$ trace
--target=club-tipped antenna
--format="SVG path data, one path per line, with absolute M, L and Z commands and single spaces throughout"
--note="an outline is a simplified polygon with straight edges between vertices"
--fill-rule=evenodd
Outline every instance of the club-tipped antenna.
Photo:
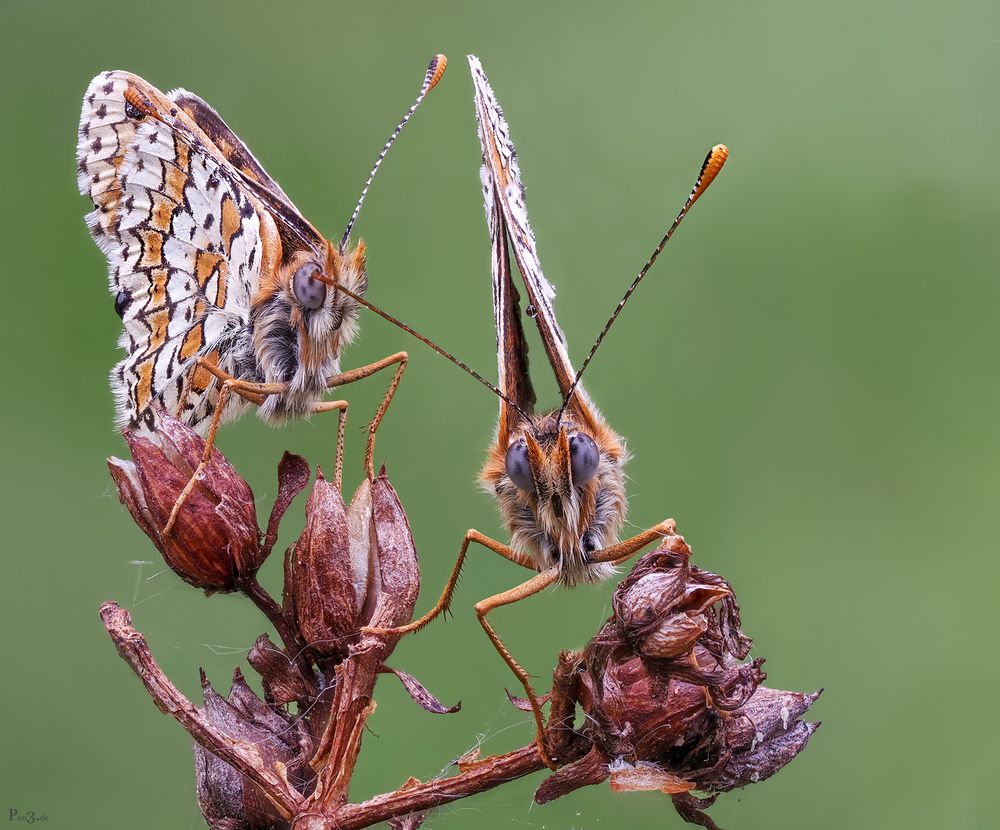
M 449 352 L 404 323 L 371 303 L 359 295 L 348 289 L 338 282 L 321 274 L 316 274 L 312 277 L 342 292 L 353 300 L 414 337 L 437 353 L 457 366 L 495 394 L 522 415 L 526 419 L 530 418 L 525 410 L 493 384 L 472 368 Z
M 707 155 L 694 185 L 687 199 L 671 225 L 625 293 L 600 333 L 589 353 L 577 373 L 572 384 L 565 397 L 557 419 L 559 423 L 580 382 L 581 378 L 611 327 L 627 302 L 661 253 L 684 218 L 720 172 L 728 157 L 728 149 L 724 144 L 714 145 Z
M 434 88 L 443 75 L 447 65 L 447 57 L 442 54 L 437 54 L 432 59 L 429 64 L 417 98 L 402 118 L 380 152 L 371 170 L 349 222 L 342 237 L 339 248 L 341 254 L 345 250 L 349 237 L 374 178 L 389 150 L 392 145 L 428 93 Z

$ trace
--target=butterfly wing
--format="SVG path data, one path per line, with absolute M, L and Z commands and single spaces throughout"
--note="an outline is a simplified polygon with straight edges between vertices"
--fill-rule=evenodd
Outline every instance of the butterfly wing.
M 483 152 L 482 177 L 487 217 L 493 245 L 493 287 L 497 329 L 501 387 L 507 395 L 525 394 L 524 384 L 532 402 L 534 398 L 527 376 L 527 357 L 517 304 L 517 293 L 512 283 L 508 246 L 512 252 L 528 294 L 529 315 L 534 317 L 561 393 L 565 396 L 572 385 L 575 373 L 568 355 L 566 339 L 557 322 L 553 306 L 555 290 L 543 275 L 527 213 L 523 188 L 516 154 L 505 119 L 478 58 L 468 57 L 473 80 L 478 129 Z
M 214 109 L 198 96 L 184 89 L 175 89 L 167 95 L 186 114 L 209 139 L 213 150 L 223 157 L 233 170 L 239 173 L 240 185 L 246 188 L 273 216 L 286 258 L 289 252 L 302 249 L 323 252 L 327 243 L 322 236 L 302 215 L 276 181 L 272 179 L 246 145 L 231 129 Z
M 200 355 L 228 373 L 242 378 L 255 374 L 249 312 L 263 273 L 271 271 L 280 250 L 276 224 L 208 135 L 175 102 L 135 75 L 114 70 L 94 78 L 83 101 L 77 158 L 80 192 L 91 197 L 96 209 L 87 217 L 88 227 L 109 263 L 109 286 L 124 323 L 120 344 L 127 354 L 111 373 L 119 428 L 153 429 L 157 406 L 177 414 L 195 428 L 206 429 L 218 397 L 218 383 L 210 373 L 194 365 Z M 236 396 L 229 398 L 224 418 L 233 418 L 247 406 Z M 273 183 L 257 165 L 263 181 Z
M 197 95 L 181 88 L 177 88 L 167 93 L 167 97 L 172 101 L 195 123 L 230 164 L 246 178 L 253 180 L 291 205 L 291 201 L 282 190 L 276 181 L 272 179 L 246 145 L 225 122 L 214 108 Z
M 520 313 L 519 295 L 512 278 L 508 236 L 506 226 L 502 218 L 502 209 L 496 197 L 493 179 L 484 166 L 481 173 L 487 221 L 491 239 L 492 289 L 498 353 L 499 389 L 525 412 L 532 413 L 536 398 L 528 371 L 528 345 L 524 334 Z M 505 437 L 515 413 L 508 412 L 506 401 L 501 401 L 501 432 Z

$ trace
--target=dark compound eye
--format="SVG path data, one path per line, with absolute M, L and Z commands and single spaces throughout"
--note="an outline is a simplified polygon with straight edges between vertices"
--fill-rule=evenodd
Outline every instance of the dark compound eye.
M 116 293 L 114 305 L 115 311 L 121 319 L 123 318 L 125 313 L 126 307 L 131 298 L 128 292 L 121 290 Z
M 574 485 L 581 486 L 589 481 L 596 474 L 600 459 L 600 452 L 594 440 L 585 434 L 578 434 L 570 437 L 570 455 L 572 478 Z
M 308 309 L 314 310 L 320 308 L 323 304 L 326 296 L 327 286 L 313 277 L 322 271 L 316 263 L 310 262 L 299 267 L 294 274 L 292 282 L 293 293 L 300 304 Z
M 505 469 L 508 476 L 517 487 L 527 492 L 534 492 L 535 488 L 528 457 L 528 449 L 524 440 L 516 442 L 509 447 L 505 459 Z

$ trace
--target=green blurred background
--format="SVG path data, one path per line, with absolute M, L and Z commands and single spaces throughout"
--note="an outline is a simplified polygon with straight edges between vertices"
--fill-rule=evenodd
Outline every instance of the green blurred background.
M 118 503 L 103 460 L 122 451 L 106 381 L 119 328 L 74 180 L 75 135 L 82 92 L 98 70 L 125 67 L 165 90 L 184 85 L 213 103 L 315 225 L 337 237 L 373 159 L 437 50 L 451 57 L 451 68 L 388 159 L 357 226 L 370 248 L 370 296 L 492 377 L 495 368 L 487 250 L 466 52 L 480 55 L 514 130 L 545 272 L 559 289 L 558 311 L 577 362 L 680 204 L 709 145 L 727 142 L 732 158 L 613 331 L 587 378 L 591 393 L 632 449 L 630 518 L 637 528 L 674 515 L 703 566 L 724 573 L 736 587 L 771 686 L 827 690 L 814 713 L 826 723 L 802 756 L 770 782 L 722 798 L 712 813 L 725 828 L 996 827 L 997 546 L 994 516 L 1000 487 L 997 264 L 1000 8 L 988 2 L 489 4 L 4 2 L 0 16 L 5 293 L 2 334 L 7 373 L 3 410 L 3 637 L 1 821 L 9 808 L 48 813 L 51 828 L 202 827 L 193 794 L 190 740 L 155 708 L 102 632 L 96 609 L 111 597 L 128 606 L 170 677 L 194 696 L 199 665 L 221 686 L 265 623 L 244 601 L 224 596 L 207 599 L 170 574 Z M 470 606 L 522 577 L 508 562 L 475 553 L 449 619 L 402 643 L 392 658 L 446 701 L 463 700 L 461 714 L 435 717 L 415 707 L 391 677 L 383 682 L 353 789 L 355 800 L 439 772 L 471 746 L 502 752 L 531 739 L 529 719 L 506 704 L 502 688 L 514 682 L 481 633 Z M 407 509 L 423 561 L 425 609 L 443 582 L 465 528 L 500 534 L 492 502 L 473 483 L 496 418 L 496 401 L 465 375 L 369 315 L 345 367 L 406 347 L 414 357 L 377 446 Z M 663 796 L 589 788 L 544 808 L 531 805 L 538 775 L 436 812 L 427 827 L 572 828 L 681 826 Z M 611 585 L 540 596 L 494 618 L 516 654 L 544 679 L 559 649 L 581 645 L 607 615 Z M 330 466 L 334 419 L 273 430 L 252 416 L 222 431 L 220 446 L 250 480 L 265 510 L 274 492 L 274 466 L 285 447 Z M 360 478 L 362 426 L 385 386 L 373 380 L 352 388 L 348 489 Z M 300 500 L 283 527 L 286 544 L 303 524 Z M 278 556 L 263 579 L 279 590 Z

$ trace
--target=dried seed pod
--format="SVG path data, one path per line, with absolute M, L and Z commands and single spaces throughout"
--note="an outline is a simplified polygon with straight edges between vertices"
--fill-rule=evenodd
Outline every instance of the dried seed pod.
M 710 707 L 703 688 L 674 678 L 627 647 L 613 650 L 600 650 L 587 662 L 587 671 L 582 675 L 581 703 L 588 718 L 586 733 L 610 758 L 625 758 L 631 762 L 654 759 L 679 746 L 696 744 L 714 727 L 717 716 Z
M 311 775 L 306 762 L 310 747 L 306 734 L 289 719 L 257 698 L 237 670 L 228 699 L 218 694 L 202 674 L 202 683 L 206 713 L 214 728 L 232 740 L 252 744 L 259 753 L 263 764 L 269 767 L 283 766 L 291 784 L 302 791 Z M 196 743 L 194 747 L 197 797 L 200 809 L 209 825 L 214 827 L 227 820 L 242 822 L 241 826 L 254 830 L 282 826 L 282 817 L 264 793 L 230 765 L 208 752 Z
M 296 701 L 306 700 L 314 695 L 314 690 L 310 688 L 295 664 L 284 650 L 275 645 L 266 634 L 261 634 L 247 655 L 247 662 L 261 675 L 264 692 L 268 701 L 278 704 L 285 704 Z
M 213 449 L 205 470 L 200 474 L 182 507 L 169 534 L 162 533 L 176 502 L 201 460 L 205 445 L 204 440 L 188 427 L 175 419 L 161 415 L 156 441 L 125 433 L 134 461 L 108 458 L 109 468 L 121 500 L 139 526 L 162 554 L 168 566 L 184 580 L 207 591 L 230 591 L 255 574 L 263 560 L 252 490 L 218 450 Z
M 742 663 L 751 642 L 739 628 L 739 609 L 730 586 L 722 577 L 689 565 L 690 550 L 678 536 L 641 558 L 614 594 L 614 613 L 574 662 L 578 679 L 573 696 L 586 715 L 581 733 L 591 742 L 590 753 L 549 777 L 536 792 L 536 801 L 547 802 L 580 787 L 608 780 L 616 791 L 654 790 L 670 794 L 677 812 L 687 821 L 713 828 L 717 826 L 704 811 L 714 800 L 715 794 L 767 779 L 800 753 L 819 724 L 799 720 L 819 696 L 764 688 L 760 659 Z M 689 794 L 695 788 L 711 795 L 703 800 Z
M 714 792 L 723 792 L 765 780 L 789 763 L 805 746 L 820 724 L 799 719 L 820 696 L 821 690 L 811 694 L 778 690 L 761 686 L 735 716 L 724 719 L 721 740 L 727 751 L 722 764 L 693 773 L 692 777 L 701 789 Z
M 615 617 L 623 635 L 638 653 L 652 658 L 675 659 L 689 655 L 698 643 L 720 658 L 725 652 L 741 659 L 749 652 L 750 640 L 739 631 L 739 609 L 729 584 L 717 575 L 689 565 L 690 549 L 680 535 L 668 538 L 655 550 L 644 555 L 615 591 L 613 602 Z
M 286 612 L 292 614 L 305 641 L 317 653 L 329 656 L 342 656 L 346 654 L 350 639 L 358 629 L 358 618 L 365 601 L 365 594 L 359 592 L 367 583 L 368 565 L 352 557 L 346 509 L 340 491 L 331 483 L 326 481 L 320 471 L 306 506 L 306 524 L 299 538 L 290 549 L 286 570 Z
M 408 520 L 396 493 L 383 471 L 372 483 L 372 533 L 375 559 L 379 578 L 377 594 L 369 597 L 367 605 L 373 609 L 363 624 L 374 627 L 390 628 L 405 624 L 411 619 L 419 591 L 420 577 L 418 558 Z
M 345 657 L 361 626 L 393 627 L 410 621 L 419 590 L 419 570 L 415 546 L 406 516 L 395 492 L 384 473 L 362 483 L 346 509 L 339 490 L 319 476 L 306 507 L 306 527 L 286 558 L 285 613 L 296 622 L 305 641 L 320 654 L 333 657 Z M 394 640 L 382 656 L 387 657 Z

